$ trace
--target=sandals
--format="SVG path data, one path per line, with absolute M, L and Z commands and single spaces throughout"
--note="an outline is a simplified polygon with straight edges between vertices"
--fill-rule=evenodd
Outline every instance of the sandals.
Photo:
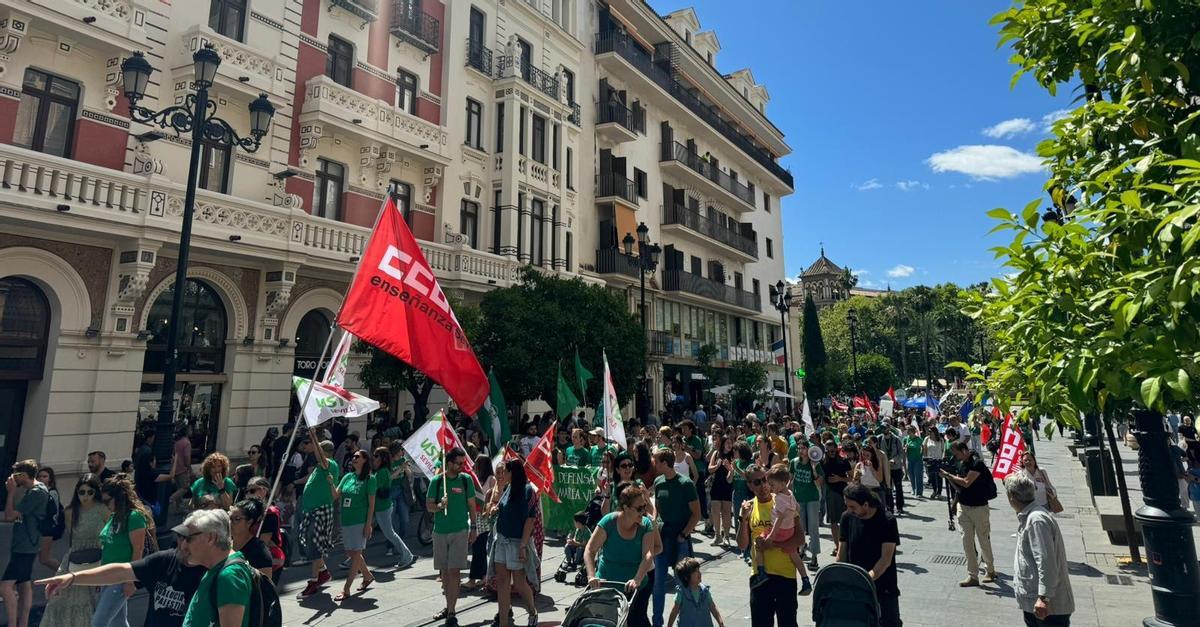
M 375 581 L 375 577 L 371 576 L 369 579 L 364 577 L 364 579 L 361 585 L 357 587 L 357 592 L 365 592 Z
M 333 602 L 340 603 L 348 599 L 352 596 L 350 592 L 344 589 L 344 590 L 333 598 Z

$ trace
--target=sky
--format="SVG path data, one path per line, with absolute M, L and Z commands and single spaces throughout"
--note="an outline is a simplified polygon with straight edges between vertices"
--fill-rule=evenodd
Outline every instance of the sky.
M 922 0 L 918 2 L 886 2 L 882 0 L 650 0 L 660 15 L 689 6 L 695 8 L 702 30 L 715 30 L 722 48 L 716 58 L 717 69 L 726 74 L 747 66 L 771 96 L 766 115 L 782 130 L 793 153 L 780 160 L 795 176 L 795 193 L 783 200 L 784 253 L 787 275 L 794 278 L 818 258 L 822 242 L 828 258 L 858 274 L 860 287 L 900 289 L 919 284 L 976 283 L 1004 273 L 989 248 L 1006 243 L 1004 235 L 986 235 L 996 223 L 984 214 L 1000 206 L 1017 212 L 1033 199 L 1049 200 L 1041 189 L 1046 177 L 1034 148 L 1049 134 L 1047 124 L 1071 105 L 1072 94 L 1062 89 L 1056 99 L 1026 76 L 1010 89 L 1014 69 L 1010 49 L 997 49 L 998 27 L 987 24 L 993 15 L 1011 6 L 1011 0 Z

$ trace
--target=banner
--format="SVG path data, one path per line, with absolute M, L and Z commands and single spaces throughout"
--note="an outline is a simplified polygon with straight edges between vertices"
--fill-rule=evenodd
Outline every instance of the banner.
M 438 440 L 438 433 L 440 426 L 440 420 L 430 420 L 424 424 L 402 444 L 411 461 L 422 471 L 426 478 L 431 480 L 438 475 L 442 452 Z
M 347 370 L 349 353 L 354 336 L 350 332 L 342 331 L 342 335 L 331 356 L 324 376 L 320 382 L 337 387 L 345 387 L 345 377 Z
M 382 208 L 380 218 L 362 254 L 361 261 L 337 317 L 338 326 L 417 369 L 441 385 L 464 413 L 470 415 L 477 414 L 489 393 L 489 383 L 438 281 L 394 201 L 389 197 Z
M 307 426 L 315 427 L 335 417 L 360 417 L 378 409 L 380 405 L 377 401 L 348 391 L 340 387 L 317 382 L 311 395 L 307 393 L 312 380 L 303 377 L 293 376 L 293 388 L 299 402 L 304 403 L 307 396 L 308 404 L 302 409 Z
M 1013 424 L 1013 416 L 1010 412 L 1006 417 L 1001 434 L 1000 446 L 992 467 L 992 474 L 994 478 L 1002 480 L 1015 470 L 1020 467 L 1020 458 L 1025 449 L 1025 444 L 1019 431 Z
M 621 449 L 627 448 L 627 440 L 617 397 L 605 352 L 603 356 L 604 370 L 603 393 L 601 405 L 604 411 L 604 427 L 605 439 Z
M 555 502 L 546 495 L 542 495 L 543 523 L 544 529 L 562 532 L 568 532 L 574 529 L 574 514 L 585 509 L 595 493 L 598 483 L 599 467 L 557 466 L 553 486 L 561 502 Z
M 804 431 L 806 435 L 812 435 L 816 433 L 816 429 L 813 422 L 810 409 L 807 398 L 805 398 L 803 408 L 802 418 L 804 425 Z
M 883 418 L 891 418 L 894 414 L 894 402 L 889 399 L 880 400 L 879 407 L 879 416 Z

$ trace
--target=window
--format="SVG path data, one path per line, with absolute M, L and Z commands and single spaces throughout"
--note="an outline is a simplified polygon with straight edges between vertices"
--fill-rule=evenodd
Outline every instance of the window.
M 552 124 L 551 160 L 553 169 L 558 170 L 559 166 L 560 136 L 560 124 Z
M 518 148 L 519 154 L 524 155 L 526 154 L 526 130 L 527 108 L 523 106 L 520 107 L 519 130 L 519 135 Z
M 466 98 L 466 145 L 470 146 L 477 149 L 482 149 L 482 140 L 481 136 L 482 128 L 482 107 L 480 103 L 470 98 Z
M 540 266 L 544 264 L 544 233 L 545 211 L 545 204 L 543 200 L 534 198 L 531 202 L 531 244 L 530 259 L 532 264 Z
M 566 186 L 570 191 L 575 189 L 573 181 L 573 151 L 571 147 L 566 147 Z
M 646 172 L 639 170 L 641 169 L 634 168 L 634 183 L 638 198 L 646 199 L 648 196 L 648 185 Z
M 396 106 L 400 109 L 416 116 L 416 108 L 418 88 L 418 80 L 417 76 L 409 72 L 400 69 L 397 78 L 397 93 Z
M 522 78 L 527 82 L 531 82 L 532 71 L 532 49 L 531 44 L 522 39 L 518 38 L 517 42 L 519 50 L 519 60 L 520 66 L 519 70 Z
M 711 66 L 715 65 L 714 64 L 714 59 L 712 51 L 708 51 L 707 54 L 707 63 Z
M 491 252 L 497 255 L 501 255 L 502 229 L 502 223 L 501 190 L 495 190 L 492 211 L 493 211 L 492 234 L 492 243 Z
M 331 78 L 334 82 L 347 87 L 351 87 L 354 64 L 354 55 L 353 46 L 347 41 L 331 35 L 328 42 L 327 52 L 326 75 Z
M 495 152 L 503 152 L 504 146 L 505 104 L 502 102 L 495 105 L 497 106 L 495 119 L 496 129 Z
M 243 32 L 246 14 L 246 0 L 211 0 L 210 6 L 209 27 L 221 35 L 243 42 Z
M 693 255 L 694 256 L 690 256 L 690 271 L 692 275 L 698 276 L 702 276 L 702 270 L 703 264 L 701 258 Z
M 391 179 L 390 183 L 393 190 L 393 195 L 396 205 L 410 228 L 412 227 L 412 185 L 408 183 L 395 179 Z
M 756 298 L 760 295 L 760 283 L 759 279 L 752 279 L 752 292 Z
M 573 272 L 572 260 L 573 242 L 572 233 L 568 231 L 565 235 L 566 272 Z
M 518 192 L 517 234 L 517 255 L 520 259 L 525 252 L 524 242 L 525 228 L 525 222 L 521 214 L 526 210 L 525 203 L 525 196 L 524 192 Z
M 766 252 L 768 258 L 773 258 L 773 242 L 771 238 L 765 238 L 765 242 Z
M 469 25 L 470 58 L 473 60 L 478 60 L 481 54 L 482 48 L 484 44 L 485 22 L 485 15 L 477 8 L 473 6 L 470 8 Z
M 345 183 L 345 166 L 341 164 L 318 157 L 318 168 L 316 174 L 316 182 L 314 192 L 313 215 L 334 220 L 341 220 L 341 201 Z
M 684 35 L 685 41 L 689 46 L 691 43 L 691 32 L 689 31 L 685 31 Z
M 26 69 L 24 77 L 22 92 L 14 133 L 13 144 L 26 148 L 61 157 L 70 157 L 76 114 L 79 106 L 80 88 L 79 83 L 33 69 Z
M 535 114 L 532 117 L 532 151 L 531 156 L 533 160 L 543 164 L 547 163 L 545 154 L 546 146 L 545 144 L 546 122 L 545 118 Z
M 564 90 L 568 103 L 570 104 L 575 102 L 575 76 L 573 72 L 564 68 L 562 73 Z
M 738 272 L 734 272 L 734 287 L 739 291 L 743 289 L 744 283 L 743 275 Z
M 764 209 L 769 213 L 771 212 L 771 198 L 769 194 L 764 191 L 763 194 Z
M 460 232 L 466 236 L 467 245 L 473 248 L 477 248 L 478 240 L 478 229 L 479 207 L 478 203 L 463 199 L 461 203 L 460 212 Z
M 202 145 L 201 162 L 201 169 L 199 175 L 198 187 L 219 193 L 228 193 L 228 187 L 231 153 L 231 148 L 228 144 L 223 146 L 216 142 L 206 141 Z

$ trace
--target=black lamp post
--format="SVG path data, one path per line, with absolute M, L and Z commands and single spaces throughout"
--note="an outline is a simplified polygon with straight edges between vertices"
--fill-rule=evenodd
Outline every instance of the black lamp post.
M 854 308 L 850 308 L 847 315 L 850 334 L 852 358 L 853 386 L 855 395 L 857 395 L 859 386 L 859 376 L 857 366 L 857 357 L 856 336 L 858 320 L 857 313 Z
M 640 316 L 643 333 L 648 345 L 649 339 L 648 334 L 645 282 L 647 274 L 653 274 L 657 268 L 661 247 L 657 244 L 652 244 L 649 240 L 648 233 L 649 229 L 645 223 L 641 221 L 636 230 L 637 236 L 635 241 L 634 235 L 627 232 L 622 241 L 624 251 L 627 256 L 633 256 L 635 242 L 637 246 L 637 261 L 639 269 L 640 289 Z M 648 346 L 643 350 L 643 362 L 639 385 L 638 400 L 639 421 L 644 424 L 648 408 L 648 399 L 646 387 L 648 376 Z
M 773 307 L 780 312 L 781 320 L 781 329 L 784 352 L 785 368 L 785 391 L 788 395 L 787 404 L 787 410 L 790 415 L 793 411 L 793 402 L 790 379 L 791 375 L 788 352 L 788 329 L 786 316 L 789 312 L 793 297 L 781 279 L 774 285 L 769 287 L 770 298 Z
M 263 93 L 249 105 L 251 128 L 250 137 L 240 137 L 226 121 L 216 117 L 216 102 L 209 100 L 209 90 L 213 85 L 221 59 L 210 43 L 193 53 L 195 94 L 189 94 L 184 104 L 156 111 L 137 105 L 144 96 L 153 68 L 139 51 L 122 63 L 121 68 L 125 94 L 130 104 L 130 118 L 137 122 L 172 129 L 178 134 L 191 133 L 191 152 L 179 242 L 179 248 L 163 368 L 162 393 L 157 417 L 154 453 L 161 473 L 169 473 L 172 462 L 172 440 L 175 410 L 173 402 L 178 366 L 177 344 L 181 334 L 180 322 L 190 249 L 190 241 L 202 145 L 238 147 L 248 152 L 255 152 L 270 128 L 274 108 Z M 164 522 L 169 508 L 168 498 L 173 486 L 168 482 L 161 482 L 159 493 L 160 515 Z M 166 528 L 160 521 L 159 529 Z

